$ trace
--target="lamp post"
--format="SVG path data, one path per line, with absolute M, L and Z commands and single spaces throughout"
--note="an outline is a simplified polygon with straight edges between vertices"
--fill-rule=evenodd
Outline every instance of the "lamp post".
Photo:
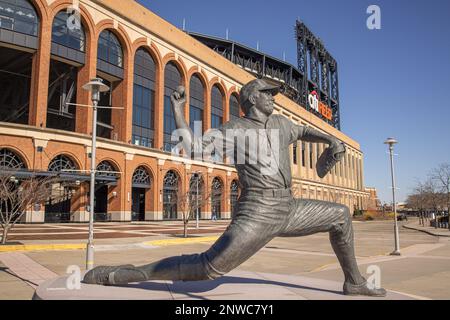
M 388 145 L 389 145 L 389 149 L 391 166 L 392 189 L 393 202 L 394 218 L 395 222 L 394 226 L 395 244 L 395 250 L 390 254 L 393 255 L 401 255 L 400 251 L 399 238 L 399 233 L 397 217 L 396 198 L 395 194 L 396 186 L 395 181 L 394 166 L 393 153 L 394 149 L 394 145 L 398 143 L 394 138 L 388 138 L 384 143 Z
M 90 270 L 93 269 L 94 263 L 93 226 L 94 218 L 94 207 L 95 187 L 96 153 L 97 113 L 97 107 L 100 100 L 100 93 L 109 91 L 109 87 L 103 83 L 101 79 L 95 78 L 88 83 L 83 86 L 83 89 L 91 92 L 91 98 L 93 105 L 92 137 L 91 158 L 90 183 L 90 197 L 89 214 L 89 235 L 87 244 L 86 259 L 86 270 Z
M 199 188 L 200 176 L 197 176 L 196 196 L 196 229 L 199 229 L 199 203 L 198 199 L 199 195 Z
M 200 184 L 201 171 L 195 171 L 191 173 L 193 174 L 192 175 L 196 177 L 196 229 L 199 229 L 199 198 L 199 182 Z

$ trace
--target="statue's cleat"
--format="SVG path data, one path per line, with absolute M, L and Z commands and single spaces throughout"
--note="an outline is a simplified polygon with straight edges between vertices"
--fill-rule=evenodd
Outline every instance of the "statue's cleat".
M 387 293 L 385 289 L 381 288 L 370 288 L 368 284 L 368 282 L 358 285 L 354 285 L 347 282 L 344 285 L 343 289 L 344 295 L 356 296 L 360 295 L 361 296 L 384 297 L 388 294 Z
M 129 264 L 130 265 L 112 266 L 100 266 L 88 271 L 84 277 L 82 282 L 86 284 L 109 285 L 115 284 L 110 282 L 110 274 L 119 270 L 123 268 L 134 268 L 134 266 Z

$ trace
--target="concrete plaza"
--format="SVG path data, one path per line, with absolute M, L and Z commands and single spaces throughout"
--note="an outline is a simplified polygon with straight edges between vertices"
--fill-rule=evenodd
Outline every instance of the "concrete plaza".
M 356 251 L 360 270 L 365 273 L 376 265 L 381 270 L 381 285 L 392 292 L 399 292 L 413 298 L 426 299 L 450 299 L 450 238 L 435 236 L 418 231 L 400 228 L 402 256 L 398 257 L 387 255 L 393 248 L 393 221 L 388 221 L 354 222 Z M 63 238 L 59 240 L 22 240 L 21 243 L 39 245 L 19 251 L 0 252 L 0 299 L 31 299 L 36 285 L 58 275 L 66 275 L 68 266 L 77 265 L 84 269 L 85 252 L 79 249 L 84 243 L 83 241 Z M 301 238 L 276 238 L 249 260 L 240 266 L 236 271 L 243 273 L 261 273 L 302 277 L 327 281 L 343 281 L 343 276 L 328 240 L 328 234 L 319 234 Z M 221 234 L 217 231 L 226 227 L 226 223 L 202 222 L 203 232 L 196 232 L 195 237 L 185 240 L 167 233 L 152 230 L 152 234 L 135 237 L 128 237 L 105 238 L 96 240 L 96 250 L 95 261 L 96 265 L 130 263 L 138 265 L 145 264 L 173 255 L 196 253 L 206 250 L 215 238 Z M 159 229 L 183 228 L 180 223 L 161 223 Z M 52 249 L 44 246 L 50 244 L 66 245 L 65 250 L 56 246 Z M 418 225 L 418 221 L 410 220 L 407 225 Z M 133 228 L 116 226 L 115 228 Z

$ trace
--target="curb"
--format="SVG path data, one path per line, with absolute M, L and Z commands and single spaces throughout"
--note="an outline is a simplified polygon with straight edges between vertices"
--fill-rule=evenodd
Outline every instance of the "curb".
M 440 237 L 450 237 L 450 235 L 440 234 L 436 233 L 426 230 L 418 228 L 405 225 L 403 225 L 403 228 L 411 230 L 413 230 L 425 233 L 433 236 Z
M 172 245 L 189 244 L 198 243 L 211 242 L 215 241 L 220 237 L 216 236 L 212 236 L 210 237 L 186 238 L 178 239 L 167 239 L 157 240 L 145 242 L 143 243 L 144 245 L 157 246 L 168 246 Z
M 31 245 L 12 245 L 0 246 L 0 253 L 5 252 L 9 252 L 32 251 L 42 251 L 63 250 L 79 250 L 84 249 L 86 248 L 86 244 L 49 244 L 35 245 L 29 244 Z

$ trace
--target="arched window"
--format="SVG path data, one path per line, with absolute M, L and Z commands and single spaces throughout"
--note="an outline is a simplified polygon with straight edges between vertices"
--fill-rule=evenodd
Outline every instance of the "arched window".
M 196 194 L 198 190 L 198 192 L 200 195 L 203 191 L 204 185 L 204 181 L 202 175 L 197 173 L 196 173 L 192 175 L 190 181 L 190 187 L 189 189 L 191 194 Z
M 0 45 L 0 88 L 1 93 L 0 104 L 0 121 L 23 124 L 28 124 L 29 118 L 29 108 L 31 85 L 33 59 L 33 55 L 38 47 L 39 23 L 39 18 L 35 9 L 29 0 L 0 0 L 0 42 L 7 45 Z
M 222 93 L 217 85 L 213 85 L 211 92 L 211 129 L 218 128 L 222 125 L 223 121 L 223 97 Z M 223 160 L 218 153 L 214 150 L 211 155 L 214 162 L 222 162 Z
M 217 128 L 221 126 L 223 122 L 223 96 L 220 90 L 217 85 L 214 85 L 211 92 L 211 128 Z
M 150 188 L 151 184 L 151 177 L 149 173 L 145 167 L 141 166 L 135 170 L 132 179 L 133 188 Z
M 108 161 L 103 161 L 99 163 L 96 170 L 97 171 L 96 175 L 100 177 L 110 177 L 114 178 L 118 177 L 118 175 L 117 171 L 112 163 Z
M 55 17 L 53 22 L 52 31 L 52 42 L 81 52 L 85 52 L 85 34 L 84 29 L 82 25 L 69 28 L 70 24 L 69 18 L 71 18 L 71 14 L 67 11 L 60 11 Z
M 168 152 L 171 152 L 176 143 L 171 142 L 171 136 L 173 131 L 176 130 L 176 126 L 174 116 L 172 110 L 170 99 L 171 95 L 181 83 L 181 75 L 177 67 L 171 61 L 165 66 L 164 77 L 164 124 L 163 122 L 164 130 L 163 129 L 164 137 L 164 144 L 163 149 Z
M 163 219 L 170 220 L 177 219 L 178 213 L 177 203 L 179 186 L 179 176 L 173 171 L 171 170 L 167 172 L 164 178 L 163 185 Z
M 50 64 L 47 115 L 47 127 L 50 128 L 68 131 L 75 131 L 75 117 L 76 109 L 73 104 L 76 103 L 78 74 L 79 66 L 85 64 L 85 33 L 82 24 L 75 25 L 70 21 L 76 18 L 71 11 L 63 10 L 58 13 L 53 20 L 51 49 L 52 57 Z M 64 60 L 53 58 L 53 56 L 64 58 Z
M 190 128 L 194 131 L 195 128 L 194 125 L 195 122 L 203 122 L 204 100 L 204 88 L 203 84 L 200 79 L 197 75 L 192 75 L 190 82 L 190 110 L 189 108 L 190 116 L 189 115 L 190 123 Z M 203 124 L 200 128 L 203 129 Z
M 218 178 L 217 177 L 213 179 L 211 189 L 211 201 L 212 217 L 216 219 L 220 219 L 221 217 L 222 200 L 223 194 L 223 185 L 222 181 Z
M 26 169 L 26 166 L 22 159 L 15 153 L 12 151 L 8 149 L 4 148 L 5 149 L 0 149 L 0 168 L 3 169 Z
M 36 11 L 30 1 L 24 0 L 0 0 L 0 29 L 4 29 L 9 30 L 20 33 L 37 37 L 39 28 L 39 20 Z
M 239 195 L 239 184 L 237 180 L 233 180 L 231 184 L 230 191 L 230 198 L 231 212 L 233 215 L 234 211 L 235 207 L 236 207 Z
M 229 101 L 230 109 L 230 120 L 232 120 L 236 119 L 240 117 L 240 111 L 238 99 L 235 94 L 232 94 L 230 97 L 230 103 Z
M 134 80 L 133 103 L 133 127 L 132 138 L 133 144 L 148 147 L 154 147 L 154 120 L 155 98 L 155 77 L 156 69 L 154 61 L 150 54 L 144 49 L 141 48 L 136 52 L 134 66 Z
M 108 63 L 118 67 L 123 68 L 123 52 L 122 47 L 118 39 L 112 32 L 108 30 L 104 30 L 99 36 L 98 47 L 98 58 Z
M 123 49 L 116 35 L 110 30 L 105 30 L 101 32 L 98 40 L 97 67 L 97 76 L 103 80 L 103 83 L 109 87 L 109 91 L 100 94 L 100 98 L 99 105 L 106 107 L 119 107 L 124 105 L 120 84 L 124 77 L 123 60 Z M 121 112 L 110 108 L 102 108 L 98 110 L 97 127 L 97 136 L 103 138 L 117 140 L 119 137 L 118 132 L 113 130 L 123 124 L 119 114 L 115 117 L 112 115 Z
M 78 168 L 76 164 L 68 157 L 64 155 L 60 155 L 56 157 L 49 163 L 48 170 L 50 172 L 61 172 L 64 170 L 77 170 Z

